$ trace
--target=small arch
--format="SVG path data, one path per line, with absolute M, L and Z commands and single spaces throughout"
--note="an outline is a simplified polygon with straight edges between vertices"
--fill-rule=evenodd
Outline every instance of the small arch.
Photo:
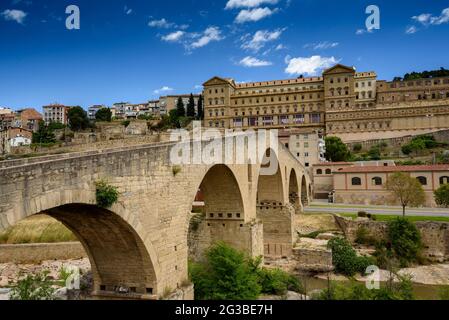
M 416 178 L 420 183 L 421 185 L 426 186 L 427 184 L 427 178 L 422 176 L 420 176 Z
M 319 169 L 316 171 L 317 175 L 322 175 L 323 174 L 323 170 L 321 169 Z
M 353 177 L 351 181 L 352 181 L 352 185 L 355 186 L 360 186 L 362 185 L 362 181 L 361 178 L 357 177 Z
M 325 174 L 328 175 L 332 174 L 332 173 L 331 169 L 326 169 Z

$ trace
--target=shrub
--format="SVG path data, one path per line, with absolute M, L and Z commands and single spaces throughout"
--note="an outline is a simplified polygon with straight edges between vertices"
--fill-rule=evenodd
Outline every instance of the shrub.
M 421 236 L 418 230 L 414 224 L 406 219 L 397 217 L 395 220 L 388 222 L 388 237 L 393 255 L 398 259 L 401 267 L 407 267 L 411 262 L 415 262 L 419 260 L 422 247 Z
M 374 264 L 374 259 L 369 257 L 363 257 L 357 256 L 356 252 L 347 240 L 343 238 L 334 238 L 328 241 L 328 246 L 332 251 L 332 255 L 333 263 L 337 272 L 348 276 L 354 276 L 357 272 L 364 273 L 367 267 Z
M 125 128 L 129 126 L 130 125 L 130 121 L 128 120 L 124 120 L 126 121 L 122 121 L 121 123 Z
M 361 143 L 357 143 L 353 145 L 353 151 L 356 152 L 360 152 L 362 149 L 362 145 Z
M 445 185 L 441 185 L 438 189 L 434 191 L 435 200 L 438 205 L 443 207 L 448 208 L 449 206 L 449 184 L 443 184 Z
M 33 275 L 27 275 L 23 278 L 18 281 L 12 288 L 10 295 L 10 300 L 54 300 L 55 289 L 52 287 L 52 283 L 48 279 L 48 271 L 47 271 Z
M 261 287 L 259 283 L 257 274 L 253 269 L 244 254 L 222 243 L 217 243 L 208 250 L 206 254 L 207 261 L 203 264 L 191 263 L 189 272 L 192 280 L 195 286 L 195 298 L 199 300 L 252 300 L 257 299 L 261 291 Z
M 361 218 L 366 218 L 368 214 L 366 213 L 368 212 L 363 211 L 359 211 L 358 213 L 358 217 Z
M 262 293 L 269 294 L 281 295 L 285 295 L 288 291 L 303 292 L 302 286 L 299 280 L 295 276 L 291 275 L 284 271 L 279 269 L 271 269 L 261 268 L 258 273 L 259 279 L 260 284 L 262 288 Z
M 363 227 L 361 227 L 357 229 L 355 242 L 358 244 L 373 245 L 375 245 L 377 242 L 376 238 L 374 237 L 370 234 L 368 229 L 362 226 Z
M 177 166 L 173 166 L 172 169 L 173 176 L 177 176 L 177 173 L 178 175 L 181 171 L 182 170 L 181 167 L 176 165 Z
M 96 196 L 97 204 L 99 207 L 106 208 L 110 208 L 113 204 L 117 202 L 119 194 L 117 188 L 113 186 L 109 185 L 105 181 L 101 180 L 96 182 Z

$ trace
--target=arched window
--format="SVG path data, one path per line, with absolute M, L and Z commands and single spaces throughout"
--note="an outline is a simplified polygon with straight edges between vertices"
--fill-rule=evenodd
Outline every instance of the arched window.
M 372 178 L 372 185 L 377 186 L 381 186 L 382 184 L 382 178 L 380 177 L 376 177 Z
M 332 173 L 331 170 L 332 169 L 326 169 L 325 173 L 328 175 L 330 175 Z
M 449 184 L 449 177 L 447 176 L 443 176 L 441 177 L 440 178 L 440 185 L 447 184 Z
M 317 171 L 317 175 L 322 175 L 323 173 L 322 169 L 318 169 Z
M 424 186 L 427 185 L 427 178 L 422 176 L 420 176 L 416 178 L 421 184 L 422 185 Z
M 361 178 L 357 177 L 353 177 L 355 178 L 352 178 L 352 185 L 355 186 L 361 186 L 362 182 L 361 183 Z

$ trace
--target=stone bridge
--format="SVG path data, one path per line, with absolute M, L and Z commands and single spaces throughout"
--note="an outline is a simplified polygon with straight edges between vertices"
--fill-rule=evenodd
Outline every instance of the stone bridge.
M 188 234 L 193 202 L 199 190 L 204 198 L 204 214 L 198 246 L 202 251 L 215 241 L 223 241 L 254 256 L 289 256 L 294 240 L 294 220 L 311 193 L 311 181 L 304 167 L 280 144 L 277 151 L 267 148 L 265 152 L 265 160 L 255 164 L 226 164 L 222 163 L 173 166 L 170 155 L 175 143 L 163 143 L 88 152 L 0 162 L 0 230 L 7 228 L 28 217 L 37 214 L 47 214 L 62 222 L 76 235 L 86 250 L 91 263 L 94 280 L 94 295 L 99 297 L 112 296 L 119 286 L 127 288 L 128 296 L 134 298 L 157 299 L 184 286 L 188 279 Z M 109 184 L 117 187 L 120 193 L 118 202 L 108 209 L 101 208 L 96 205 L 96 190 L 95 181 L 106 180 Z M 276 174 L 260 175 L 267 157 L 278 160 Z M 188 142 L 193 151 L 194 142 Z

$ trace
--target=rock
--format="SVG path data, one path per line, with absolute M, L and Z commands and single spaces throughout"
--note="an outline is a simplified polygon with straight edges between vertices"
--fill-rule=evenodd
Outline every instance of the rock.
M 332 239 L 336 237 L 336 235 L 332 233 L 323 233 L 319 234 L 316 238 L 316 239 L 321 240 L 328 240 Z
M 290 291 L 288 291 L 286 296 L 286 300 L 296 300 L 294 301 L 301 300 L 309 300 L 311 299 L 307 296 L 296 292 Z
M 67 288 L 63 287 L 65 288 L 61 288 L 57 290 L 56 290 L 55 294 L 55 298 L 58 300 L 67 300 L 68 298 L 68 292 Z

